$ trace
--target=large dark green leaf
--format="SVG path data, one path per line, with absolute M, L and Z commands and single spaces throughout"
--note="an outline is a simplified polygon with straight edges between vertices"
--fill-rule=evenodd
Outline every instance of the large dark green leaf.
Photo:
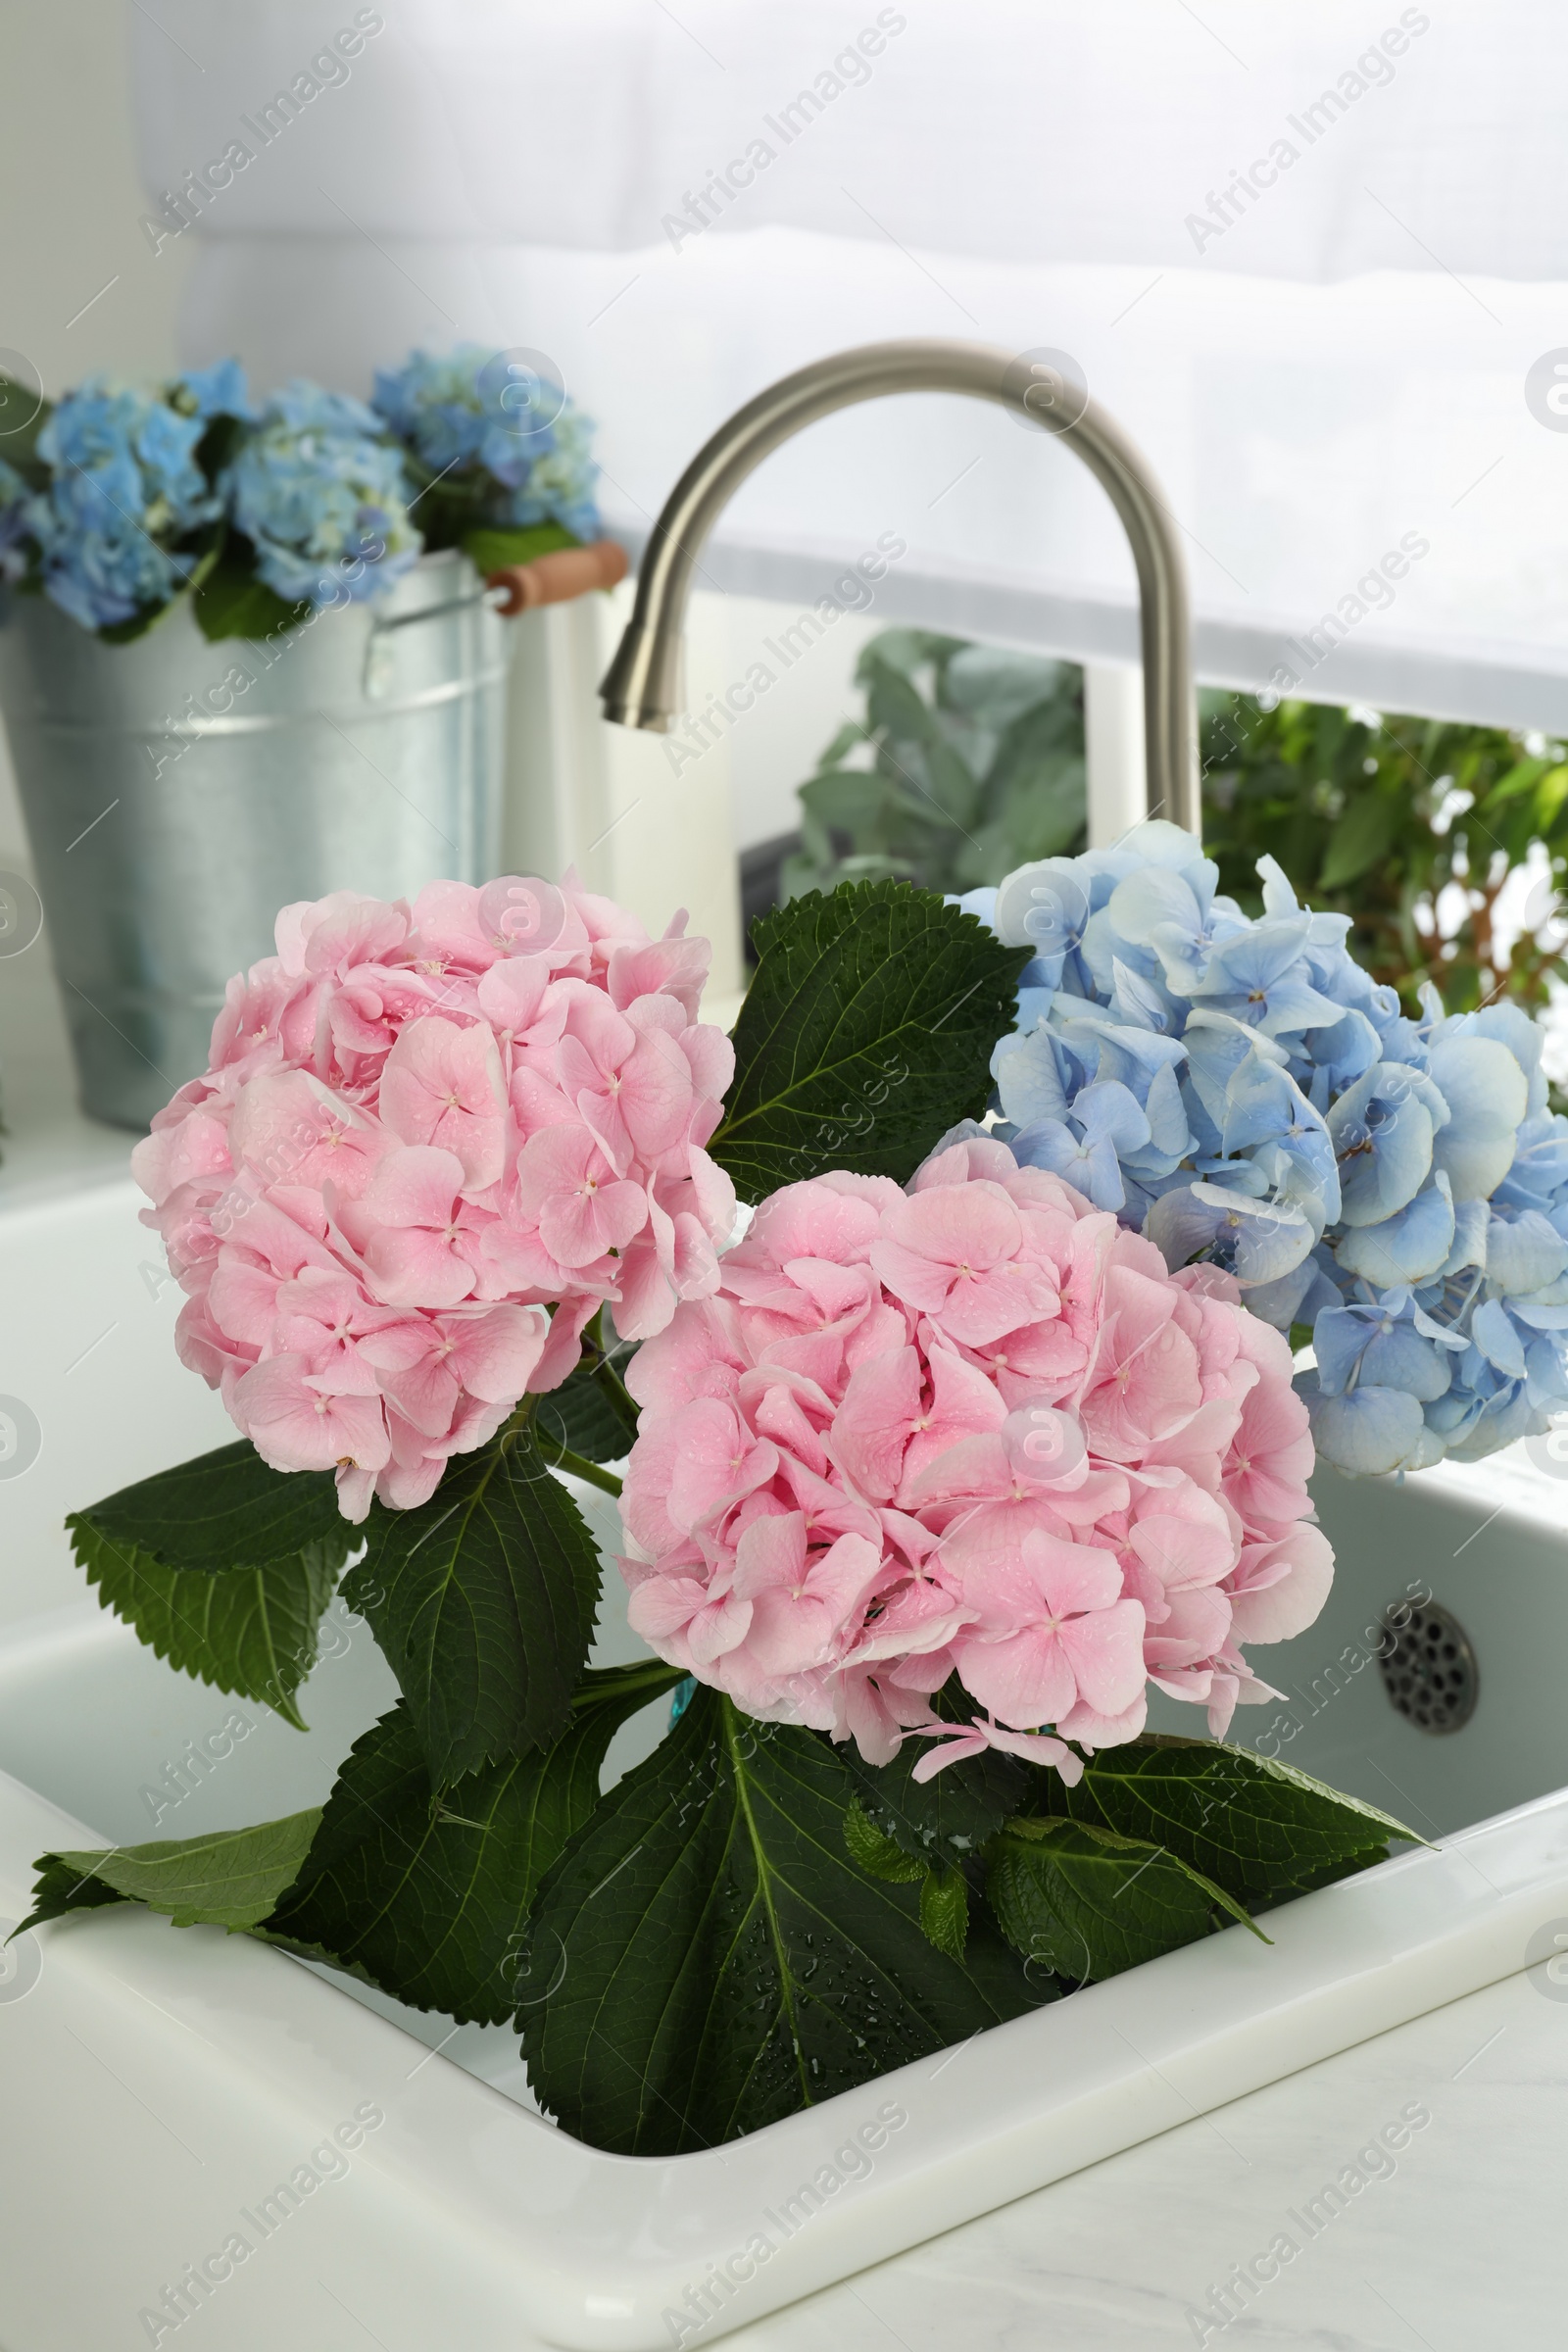
M 929 1743 L 910 1737 L 891 1763 L 879 1767 L 866 1764 L 851 1745 L 844 1750 L 845 1762 L 867 1819 L 906 1853 L 932 1865 L 962 1860 L 975 1854 L 1009 1816 L 1019 1810 L 1030 1793 L 1031 1777 L 1026 1765 L 994 1748 L 945 1767 L 924 1784 L 913 1780 L 914 1769 L 929 1752 Z
M 679 1671 L 651 1660 L 646 1665 L 588 1674 L 576 1695 L 568 1728 L 559 1742 L 464 1777 L 434 1798 L 417 1734 L 403 1700 L 358 1741 L 345 1761 L 299 1877 L 264 1926 L 269 1937 L 348 1970 L 414 2006 L 441 2011 L 463 2022 L 504 2023 L 512 2013 L 524 1921 L 539 1878 L 597 1805 L 604 1755 L 618 1726 L 674 1684 Z
M 298 1730 L 307 1729 L 294 1697 L 317 1661 L 319 1623 L 335 1590 L 347 1544 L 340 1538 L 263 1567 L 213 1571 L 172 1568 L 133 1544 L 119 1543 L 97 1530 L 90 1514 L 75 1514 L 71 1522 L 75 1556 L 103 1603 L 135 1629 L 142 1642 L 172 1666 L 220 1690 L 267 1703 Z
M 1390 1816 L 1285 1764 L 1219 1742 L 1147 1735 L 1136 1741 L 1102 1750 L 1087 1762 L 1082 1782 L 1073 1789 L 1059 1788 L 1059 1807 L 1073 1817 L 1162 1846 L 1247 1902 L 1267 1902 L 1362 1868 L 1385 1855 L 1390 1837 L 1411 1840 L 1416 1835 Z
M 1098 1981 L 1202 1936 L 1229 1918 L 1251 1924 L 1232 1897 L 1165 1850 L 1090 1824 L 1050 1817 L 1013 1820 L 1000 1833 L 987 1853 L 986 1896 L 1007 1936 L 1031 1964 L 1079 1982 Z
M 623 1370 L 636 1348 L 620 1347 L 611 1361 L 581 1362 L 560 1388 L 540 1397 L 534 1416 L 544 1441 L 595 1463 L 612 1462 L 626 1457 L 637 1435 L 637 1409 L 623 1386 Z
M 430 1501 L 415 1510 L 391 1511 L 374 1502 L 366 1526 L 367 1553 L 343 1588 L 348 1606 L 366 1615 L 401 1685 L 437 1788 L 493 1762 L 550 1743 L 564 1731 L 591 1640 L 599 1592 L 599 1561 L 592 1538 L 568 1493 L 544 1464 L 531 1430 L 523 1426 L 452 1462 Z
M 116 1493 L 67 1520 L 76 1557 L 105 1604 L 133 1626 L 143 1641 L 175 1667 L 227 1691 L 263 1700 L 303 1730 L 293 1695 L 316 1662 L 318 1624 L 356 1536 L 339 1512 L 330 1473 L 280 1474 L 266 1466 L 247 1441 L 240 1441 Z
M 263 1462 L 250 1442 L 242 1440 L 122 1490 L 67 1521 L 73 1531 L 84 1523 L 116 1543 L 132 1545 L 170 1567 L 212 1571 L 263 1566 L 295 1557 L 310 1545 L 339 1546 L 342 1558 L 355 1539 L 339 1514 L 334 1480 L 329 1472 L 277 1473 Z
M 715 1692 L 700 1690 L 659 1751 L 611 1791 L 542 1883 L 531 1924 L 527 1979 L 516 2013 L 534 2091 L 569 2132 L 595 2145 L 629 2154 L 674 2153 L 730 2139 L 1029 2009 L 1055 1988 L 1034 1984 L 983 1916 L 974 1924 L 963 1963 L 933 1949 L 920 1928 L 920 1888 L 869 1879 L 850 1857 L 844 1824 L 856 1786 L 828 1741 L 796 1728 L 749 1723 Z
M 24 1927 L 63 1915 L 66 1911 L 121 1900 L 138 1902 L 181 1926 L 217 1924 L 233 1933 L 256 1929 L 299 1873 L 322 1816 L 318 1807 L 238 1831 L 217 1832 L 180 1841 L 155 1841 L 129 1848 L 46 1854 L 39 1859 L 33 1910 Z
M 984 1111 L 990 1089 L 989 1053 L 1013 1019 L 1015 985 L 1027 952 L 1004 948 L 983 924 L 930 893 L 885 881 L 842 886 L 826 898 L 811 892 L 753 926 L 760 960 L 735 1031 L 737 1073 L 722 1124 L 709 1148 L 747 1199 L 758 1200 L 784 1183 L 837 1167 L 906 1180 L 948 1127 Z

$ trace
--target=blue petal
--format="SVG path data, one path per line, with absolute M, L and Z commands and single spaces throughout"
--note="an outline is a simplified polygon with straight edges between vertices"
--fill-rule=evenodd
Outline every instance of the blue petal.
M 1215 945 L 1210 955 L 1207 972 L 1199 994 L 1205 996 L 1233 992 L 1266 994 L 1301 956 L 1310 921 L 1306 914 L 1286 918 L 1266 919 Z
M 1250 1286 L 1247 1296 L 1247 1307 L 1277 1330 L 1288 1333 L 1297 1322 L 1310 1322 L 1322 1308 L 1338 1302 L 1338 1293 L 1313 1252 L 1287 1274 L 1269 1283 Z
M 1485 1264 L 1489 1287 L 1506 1297 L 1538 1292 L 1553 1284 L 1568 1267 L 1568 1245 L 1538 1210 L 1529 1210 L 1505 1219 L 1493 1212 L 1486 1224 Z M 1466 1205 L 1485 1214 L 1485 1203 L 1475 1202 Z
M 1031 861 L 1010 872 L 996 890 L 990 919 L 1004 945 L 1033 947 L 1037 955 L 1061 955 L 1081 940 L 1090 915 L 1089 896 L 1072 858 L 1054 858 Z
M 993 1055 L 992 1068 L 1005 1115 L 1022 1126 L 1044 1119 L 1065 1119 L 1068 1101 L 1055 1041 L 1048 1028 L 1040 1025 L 1031 1035 L 1004 1038 Z
M 1145 1230 L 1174 1270 L 1206 1250 L 1244 1285 L 1272 1283 L 1295 1268 L 1310 1251 L 1315 1238 L 1309 1223 L 1298 1208 L 1253 1199 L 1200 1181 L 1184 1191 L 1168 1192 L 1152 1204 Z
M 1490 1299 L 1477 1308 L 1472 1321 L 1472 1332 L 1475 1344 L 1493 1366 L 1507 1378 L 1523 1380 L 1526 1373 L 1524 1347 L 1519 1334 L 1500 1300 Z
M 1394 1215 L 1375 1225 L 1347 1226 L 1336 1247 L 1340 1266 L 1381 1287 L 1425 1281 L 1443 1265 L 1452 1246 L 1455 1216 L 1446 1177 L 1440 1172 L 1431 1186 Z
M 1529 1080 L 1514 1055 L 1499 1040 L 1483 1036 L 1462 1036 L 1444 1039 L 1431 1051 L 1429 1073 L 1450 1108 L 1450 1121 L 1435 1142 L 1434 1160 L 1448 1173 L 1456 1200 L 1489 1197 L 1506 1174 L 1513 1157 L 1517 1130 L 1525 1118 L 1529 1097 Z
M 1223 1129 L 1227 1114 L 1227 1091 L 1232 1075 L 1253 1052 L 1259 1060 L 1284 1068 L 1288 1058 L 1283 1049 L 1232 1016 L 1202 1007 L 1192 1013 L 1183 1040 L 1194 1086 L 1204 1109 L 1217 1130 Z
M 1332 1106 L 1326 1121 L 1340 1167 L 1343 1218 L 1348 1225 L 1377 1224 L 1404 1207 L 1417 1195 L 1432 1165 L 1434 1121 L 1420 1091 L 1410 1083 L 1412 1072 L 1380 1061 Z
M 1265 1059 L 1252 1048 L 1235 1064 L 1225 1089 L 1222 1146 L 1227 1153 L 1245 1152 L 1287 1133 L 1294 1124 L 1300 1098 L 1287 1072 L 1276 1063 Z
M 1172 1065 L 1155 1070 L 1150 1084 L 1144 1109 L 1149 1124 L 1152 1147 L 1158 1152 L 1183 1157 L 1194 1148 L 1177 1071 Z
M 1144 865 L 1118 884 L 1106 908 L 1110 925 L 1129 945 L 1150 946 L 1157 930 L 1170 926 L 1184 938 L 1196 940 L 1202 928 L 1204 909 L 1188 879 L 1171 869 Z
M 1420 1400 L 1402 1389 L 1363 1386 L 1344 1396 L 1328 1396 L 1312 1391 L 1303 1380 L 1298 1384 L 1307 1402 L 1314 1444 L 1320 1456 L 1350 1476 L 1383 1475 L 1414 1464 L 1424 1449 L 1426 1427 Z
M 1092 1147 L 1103 1143 L 1117 1155 L 1135 1152 L 1150 1143 L 1150 1124 L 1135 1095 L 1120 1082 L 1102 1080 L 1082 1089 L 1072 1104 L 1072 1116 L 1082 1127 L 1086 1145 Z

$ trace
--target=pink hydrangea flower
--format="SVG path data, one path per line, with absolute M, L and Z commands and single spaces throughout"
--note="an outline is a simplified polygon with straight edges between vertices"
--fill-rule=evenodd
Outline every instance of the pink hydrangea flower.
M 607 1302 L 622 1337 L 645 1339 L 664 1329 L 680 1300 L 711 1296 L 735 1215 L 734 1190 L 707 1152 L 734 1067 L 729 1040 L 695 1017 L 710 952 L 677 918 L 662 941 L 569 875 L 561 888 L 514 876 L 485 887 L 433 883 L 409 907 L 342 892 L 278 915 L 275 954 L 230 984 L 206 1071 L 161 1112 L 131 1161 L 187 1299 L 178 1326 L 179 1352 L 213 1384 L 265 1459 L 281 1470 L 335 1468 L 344 1515 L 363 1520 L 373 1493 L 397 1508 L 425 1500 L 450 1457 L 492 1437 L 525 1393 L 557 1387 L 577 1361 L 585 1322 Z
M 630 1622 L 660 1653 L 760 1718 L 816 1727 L 885 1763 L 909 1733 L 930 1737 L 917 1778 L 990 1745 L 1079 1774 L 1072 1748 L 1126 1741 L 1144 1728 L 1149 1684 L 1207 1708 L 1210 1731 L 1223 1735 L 1236 1703 L 1275 1695 L 1249 1671 L 1240 1642 L 1284 1640 L 1313 1620 L 1327 1592 L 1333 1555 L 1307 1514 L 1312 1448 L 1286 1341 L 1244 1309 L 1233 1278 L 1207 1266 L 1170 1275 L 1158 1250 L 1048 1171 L 1019 1167 L 1005 1144 L 978 1136 L 938 1152 L 905 1191 L 889 1180 L 836 1173 L 775 1193 L 722 1263 L 716 1287 L 681 1304 L 629 1367 L 642 1418 L 623 1495 Z M 969 1722 L 937 1719 L 931 1700 L 954 1675 L 976 1708 Z

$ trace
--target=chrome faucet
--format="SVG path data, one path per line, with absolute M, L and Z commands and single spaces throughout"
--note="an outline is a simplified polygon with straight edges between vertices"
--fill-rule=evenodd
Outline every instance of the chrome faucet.
M 1139 582 L 1147 754 L 1148 810 L 1200 833 L 1200 782 L 1185 569 L 1167 508 L 1145 461 L 1107 413 L 1060 373 L 998 347 L 945 339 L 910 339 L 859 347 L 814 363 L 770 386 L 735 414 L 702 448 L 671 493 L 653 529 L 639 575 L 634 612 L 600 690 L 607 719 L 631 727 L 668 733 L 682 706 L 681 653 L 685 607 L 701 550 L 724 507 L 761 460 L 810 422 L 851 405 L 895 392 L 935 391 L 966 394 L 1012 409 L 1058 437 L 1089 466 L 1112 500 L 1131 547 Z

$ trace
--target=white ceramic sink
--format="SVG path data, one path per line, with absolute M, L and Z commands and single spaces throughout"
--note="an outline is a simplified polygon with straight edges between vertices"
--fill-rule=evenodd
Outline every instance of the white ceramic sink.
M 708 2341 L 872 2262 L 1527 1966 L 1544 1930 L 1568 1910 L 1568 1740 L 1556 1694 L 1568 1642 L 1567 1485 L 1512 1462 L 1368 1488 L 1319 1481 L 1319 1508 L 1340 1555 L 1335 1594 L 1317 1627 L 1258 1661 L 1288 1702 L 1243 1715 L 1236 1733 L 1393 1811 L 1441 1843 L 1274 1912 L 1271 1950 L 1235 1929 L 722 2149 L 669 2161 L 609 2158 L 569 2140 L 532 2112 L 511 2033 L 426 2018 L 236 1936 L 174 1929 L 130 1908 L 65 1920 L 15 1946 L 0 1987 L 0 2333 L 8 2352 L 81 2352 L 182 2335 L 232 2352 L 307 2341 L 315 2352 L 648 2347 Z M 227 1438 L 222 1411 L 172 1355 L 175 1298 L 124 1183 L 0 1212 L 0 1399 L 21 1398 L 40 1429 L 36 1459 L 0 1482 L 0 1917 L 20 1917 L 43 1848 L 186 1835 L 319 1802 L 353 1738 L 389 1702 L 392 1679 L 361 1625 L 333 1610 L 325 1654 L 301 1699 L 310 1736 L 169 1671 L 85 1596 L 59 1525 L 67 1509 Z M 1480 1703 L 1465 1729 L 1437 1739 L 1395 1714 L 1369 1653 L 1382 1608 L 1412 1591 L 1434 1594 L 1465 1627 L 1480 1666 Z M 170 1766 L 236 1711 L 249 1727 L 229 1756 L 181 1795 Z M 620 1769 L 658 1728 L 628 1725 L 611 1759 Z M 262 2205 L 303 2166 L 325 2178 L 266 2210 Z M 632 1654 L 623 1625 L 610 1626 L 599 1655 Z

